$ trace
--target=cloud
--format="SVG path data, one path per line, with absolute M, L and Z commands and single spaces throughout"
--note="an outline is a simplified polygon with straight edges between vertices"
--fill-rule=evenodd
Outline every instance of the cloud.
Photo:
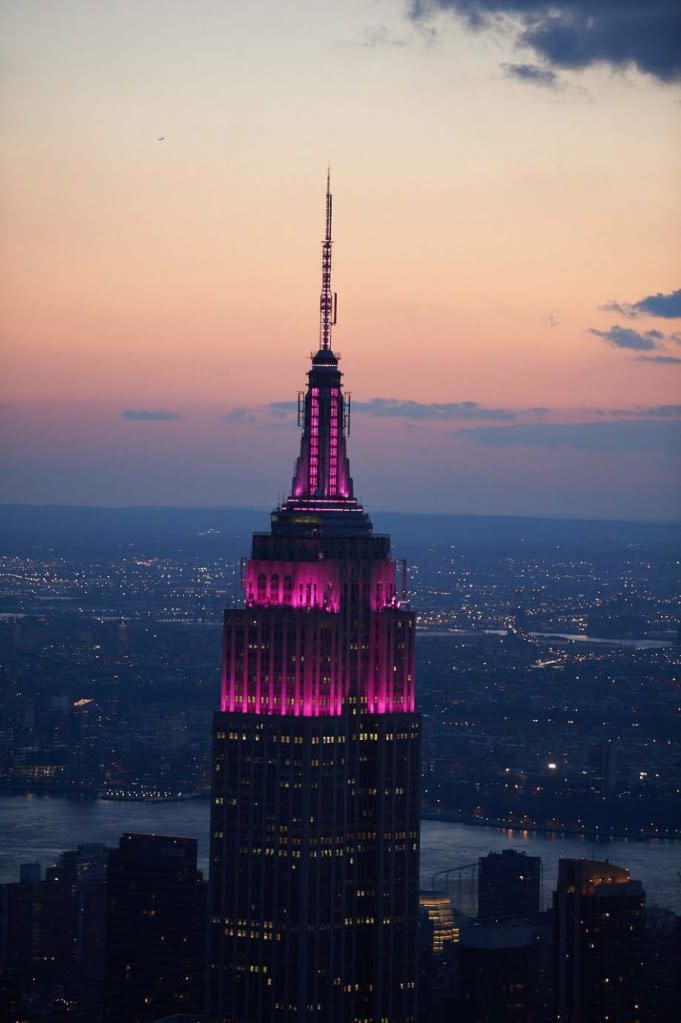
M 649 362 L 668 365 L 673 364 L 681 364 L 681 357 L 664 355 L 656 355 L 654 356 L 639 356 L 637 361 Z
M 616 347 L 633 350 L 653 350 L 659 347 L 659 341 L 663 336 L 657 331 L 650 331 L 641 333 L 628 328 L 615 325 L 605 332 L 591 327 L 588 332 L 601 338 Z
M 517 413 L 511 410 L 495 408 L 486 408 L 473 401 L 434 403 L 423 403 L 408 399 L 376 397 L 366 401 L 352 400 L 352 411 L 365 413 L 379 418 L 430 419 L 487 419 L 510 420 L 517 418 Z M 278 401 L 270 404 L 270 408 L 274 414 L 288 413 L 297 411 L 297 403 L 290 401 Z
M 681 6 L 677 0 L 412 0 L 408 16 L 418 24 L 437 11 L 447 11 L 462 18 L 469 28 L 477 30 L 500 26 L 514 33 L 516 42 L 532 51 L 549 66 L 555 68 L 582 69 L 597 63 L 605 63 L 619 69 L 632 65 L 663 82 L 681 80 Z
M 655 452 L 678 457 L 681 447 L 681 422 L 633 419 L 616 422 L 548 423 L 519 424 L 508 426 L 485 426 L 466 428 L 453 431 L 452 436 L 490 447 L 505 448 L 515 446 L 534 446 L 553 449 L 566 448 L 597 452 Z
M 251 423 L 256 422 L 257 418 L 251 409 L 240 407 L 232 409 L 221 418 L 225 421 L 238 422 L 244 422 Z
M 666 417 L 681 417 L 681 404 L 668 404 L 664 405 L 660 405 L 647 409 L 647 415 L 651 416 Z
M 638 302 L 634 306 L 640 313 L 658 317 L 671 318 L 681 318 L 681 288 L 669 294 L 664 294 L 659 292 L 654 295 L 647 296 Z
M 127 420 L 146 421 L 166 421 L 177 420 L 181 418 L 180 414 L 175 412 L 162 410 L 126 410 L 121 413 L 121 417 Z
M 635 318 L 642 315 L 665 318 L 681 318 L 681 288 L 668 294 L 658 293 L 651 295 L 631 304 L 611 301 L 600 308 L 606 311 L 615 312 L 628 318 Z
M 641 416 L 663 418 L 674 418 L 681 417 L 681 404 L 666 404 L 649 407 L 641 406 L 632 408 L 620 409 L 613 409 L 611 414 L 630 417 L 639 415 Z
M 437 403 L 423 403 L 408 399 L 400 399 L 376 397 L 366 402 L 353 401 L 352 406 L 353 411 L 363 412 L 382 418 L 429 419 L 488 419 L 511 420 L 516 419 L 516 413 L 507 409 L 486 408 L 472 401 Z
M 397 38 L 391 35 L 388 28 L 384 25 L 378 25 L 365 28 L 359 45 L 367 48 L 388 47 L 404 47 L 408 44 L 405 39 Z
M 505 63 L 501 65 L 504 69 L 507 77 L 552 89 L 559 89 L 559 82 L 558 77 L 554 71 L 531 64 L 522 63 L 518 64 Z

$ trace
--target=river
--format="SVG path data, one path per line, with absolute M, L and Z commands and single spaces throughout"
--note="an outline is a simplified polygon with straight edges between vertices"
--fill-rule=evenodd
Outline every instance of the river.
M 98 800 L 82 800 L 61 796 L 4 795 L 0 797 L 0 882 L 18 881 L 20 863 L 39 861 L 44 867 L 55 862 L 60 852 L 85 842 L 98 842 L 113 846 L 124 831 L 188 836 L 198 839 L 200 867 L 207 872 L 209 801 L 205 798 L 173 802 L 113 802 Z M 610 860 L 630 870 L 632 878 L 643 881 L 649 902 L 669 908 L 681 914 L 681 841 L 604 839 L 597 842 L 582 837 L 553 835 L 437 821 L 423 821 L 421 833 L 421 885 L 430 888 L 435 872 L 472 864 L 491 851 L 513 848 L 542 858 L 544 906 L 550 905 L 551 892 L 556 885 L 558 857 L 583 857 Z M 451 890 L 454 898 L 457 890 L 455 873 Z

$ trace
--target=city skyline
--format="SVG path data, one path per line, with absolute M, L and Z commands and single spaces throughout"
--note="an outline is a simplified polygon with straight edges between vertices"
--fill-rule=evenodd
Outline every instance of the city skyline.
M 595 19 L 601 42 L 577 61 L 523 28 L 522 4 L 437 3 L 301 4 L 291 11 L 265 1 L 241 10 L 205 1 L 196 5 L 122 4 L 108 11 L 70 1 L 52 10 L 34 2 L 5 7 L 7 153 L 1 170 L 7 222 L 3 293 L 6 364 L 0 412 L 5 443 L 3 500 L 34 503 L 270 506 L 289 484 L 279 470 L 295 443 L 295 396 L 303 384 L 299 361 L 316 345 L 316 271 L 319 255 L 318 205 L 327 161 L 331 163 L 337 211 L 335 282 L 339 295 L 336 347 L 352 365 L 353 400 L 351 453 L 363 500 L 374 509 L 644 519 L 679 517 L 680 364 L 678 67 L 639 3 L 626 5 L 647 48 L 625 39 L 602 11 Z M 517 17 L 478 28 L 471 27 L 482 9 Z M 580 33 L 579 4 L 562 4 L 573 35 Z M 663 21 L 675 13 L 662 1 L 649 7 Z

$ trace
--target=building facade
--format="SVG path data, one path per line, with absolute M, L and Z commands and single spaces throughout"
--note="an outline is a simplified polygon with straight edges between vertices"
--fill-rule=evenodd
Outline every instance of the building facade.
M 483 922 L 500 921 L 515 919 L 534 920 L 540 912 L 541 859 L 512 849 L 505 849 L 498 853 L 490 852 L 487 856 L 479 858 L 478 883 L 478 919 Z
M 560 859 L 558 885 L 554 897 L 554 972 L 555 1018 L 558 1023 L 639 1023 L 645 1018 L 646 991 L 643 972 L 645 909 L 645 895 L 641 883 L 630 879 L 628 871 L 611 863 L 581 859 Z
M 197 866 L 197 844 L 195 839 L 156 835 L 125 833 L 109 854 L 106 918 L 106 945 L 104 991 L 104 1023 L 149 1023 L 172 1013 L 197 1012 L 202 1008 L 204 991 L 206 885 Z
M 244 576 L 245 607 L 225 612 L 220 711 L 215 714 L 211 835 L 209 1003 L 216 1020 L 232 1023 L 319 1021 L 326 1023 L 405 1023 L 415 1019 L 416 933 L 418 914 L 418 859 L 420 722 L 414 706 L 414 615 L 408 607 L 387 536 L 374 534 L 371 521 L 355 497 L 346 448 L 350 411 L 331 337 L 337 303 L 331 289 L 331 195 L 327 184 L 325 237 L 323 246 L 319 349 L 313 356 L 306 393 L 298 398 L 301 445 L 289 498 L 272 513 L 269 533 L 255 533 Z

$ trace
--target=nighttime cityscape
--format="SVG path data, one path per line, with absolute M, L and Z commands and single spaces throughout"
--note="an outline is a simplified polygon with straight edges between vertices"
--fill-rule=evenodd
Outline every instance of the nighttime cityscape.
M 556 982 L 557 912 L 575 912 L 560 894 L 562 871 L 608 865 L 623 886 L 617 928 L 635 926 L 636 987 L 644 1009 L 614 1019 L 672 1019 L 678 991 L 676 963 L 681 947 L 681 814 L 681 658 L 676 529 L 664 525 L 386 515 L 374 518 L 391 529 L 400 585 L 404 572 L 416 624 L 416 673 L 422 722 L 419 1018 L 553 1021 Z M 196 953 L 187 967 L 187 987 L 172 992 L 161 976 L 148 992 L 150 1010 L 112 998 L 105 929 L 110 851 L 138 831 L 177 834 L 187 861 L 181 872 L 182 925 L 196 942 L 205 918 L 211 769 L 211 720 L 218 690 L 222 609 L 242 607 L 247 583 L 240 551 L 249 526 L 266 521 L 265 512 L 218 511 L 34 509 L 0 508 L 4 540 L 0 597 L 2 684 L 0 808 L 17 829 L 0 856 L 3 907 L 2 988 L 8 1007 L 17 999 L 17 1020 L 155 1020 L 179 1011 L 204 1009 L 204 961 Z M 157 876 L 162 848 L 144 847 Z M 25 825 L 32 811 L 46 832 L 39 837 Z M 70 945 L 55 920 L 73 919 Z M 607 900 L 612 882 L 600 890 L 585 882 L 584 890 Z M 502 908 L 484 909 L 491 890 Z M 67 826 L 61 807 L 77 808 Z M 33 927 L 33 946 L 21 933 Z
M 429 520 L 386 514 L 398 556 L 406 555 L 409 598 L 416 614 L 419 697 L 424 719 L 424 813 L 461 821 L 486 821 L 520 827 L 680 838 L 681 736 L 678 552 L 676 529 L 667 526 L 516 521 Z M 263 512 L 138 512 L 133 525 L 125 513 L 74 510 L 72 536 L 67 535 L 68 510 L 57 510 L 64 526 L 55 527 L 51 510 L 0 508 L 4 536 L 15 537 L 14 550 L 3 555 L 0 596 L 3 673 L 1 780 L 3 791 L 70 792 L 121 800 L 208 793 L 211 717 L 218 682 L 222 610 L 243 600 L 239 551 L 249 524 L 266 520 Z M 94 534 L 103 522 L 113 523 L 111 546 L 90 537 L 80 522 L 85 515 Z M 414 543 L 419 531 L 441 533 L 441 541 Z M 607 550 L 600 536 L 610 534 Z M 484 539 L 494 529 L 498 540 Z

